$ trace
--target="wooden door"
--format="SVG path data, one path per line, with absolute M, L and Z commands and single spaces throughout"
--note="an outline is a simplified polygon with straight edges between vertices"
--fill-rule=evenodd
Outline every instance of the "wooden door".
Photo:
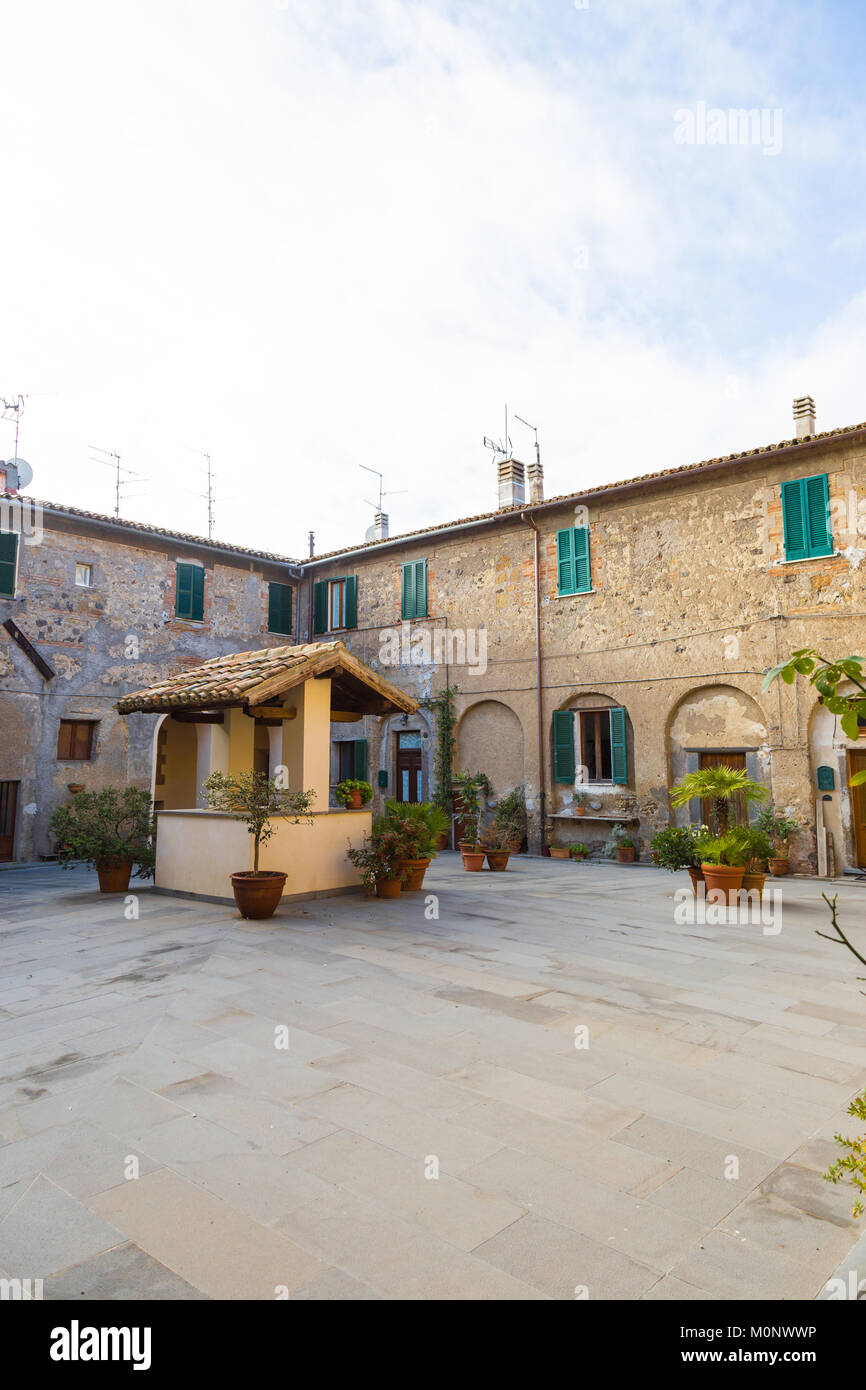
M 866 868 L 866 783 L 849 789 L 850 793 L 854 827 L 856 862 L 858 867 Z M 856 773 L 866 771 L 866 750 L 851 750 L 848 755 L 849 777 Z
M 403 803 L 419 803 L 422 799 L 422 767 L 421 736 L 420 732 L 398 733 L 396 757 L 396 801 Z
M 706 751 L 699 754 L 699 765 L 701 769 L 723 765 L 736 769 L 746 769 L 746 753 L 731 751 L 712 752 Z M 729 825 L 748 825 L 748 805 L 743 796 L 735 796 L 729 804 Z M 712 827 L 713 804 L 711 799 L 701 799 L 701 817 L 704 824 Z
M 0 782 L 0 861 L 7 862 L 13 860 L 14 848 L 14 836 L 17 804 L 18 782 L 13 781 Z

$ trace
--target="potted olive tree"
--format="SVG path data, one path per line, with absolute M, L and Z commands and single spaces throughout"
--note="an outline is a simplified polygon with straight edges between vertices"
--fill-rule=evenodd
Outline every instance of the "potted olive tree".
M 133 866 L 137 877 L 151 877 L 155 859 L 153 806 L 149 792 L 136 787 L 110 788 L 94 791 L 77 791 L 69 803 L 55 809 L 49 825 L 57 840 L 57 855 L 65 869 L 83 861 L 96 868 L 100 891 L 106 893 L 122 893 L 127 891 Z
M 228 814 L 245 825 L 254 842 L 253 869 L 231 873 L 231 881 L 235 900 L 242 917 L 257 920 L 272 917 L 283 891 L 287 876 L 286 872 L 259 869 L 260 846 L 268 841 L 276 831 L 272 823 L 274 817 L 283 818 L 296 825 L 302 821 L 313 823 L 310 808 L 315 798 L 315 791 L 294 791 L 283 789 L 276 781 L 257 769 L 230 776 L 218 771 L 212 773 L 203 784 L 209 805 L 214 809 Z

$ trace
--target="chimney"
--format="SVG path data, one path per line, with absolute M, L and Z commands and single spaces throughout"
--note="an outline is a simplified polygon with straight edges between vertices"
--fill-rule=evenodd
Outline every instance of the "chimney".
M 506 458 L 498 461 L 497 467 L 498 475 L 498 505 L 500 509 L 518 505 L 523 505 L 525 501 L 525 473 L 524 464 L 511 458 Z
M 816 429 L 815 404 L 811 395 L 794 399 L 793 408 L 797 439 L 804 439 L 815 435 Z
M 365 541 L 375 541 L 387 539 L 389 535 L 389 520 L 388 515 L 380 511 L 376 511 L 373 523 L 367 530 L 365 534 Z
M 529 487 L 529 500 L 532 505 L 543 502 L 543 469 L 540 460 L 530 463 L 527 467 L 527 472 Z

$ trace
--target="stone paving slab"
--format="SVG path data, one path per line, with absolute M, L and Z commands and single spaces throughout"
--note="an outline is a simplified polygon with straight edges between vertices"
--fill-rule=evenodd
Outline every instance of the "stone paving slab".
M 849 1100 L 866 1085 L 866 1010 L 852 961 L 814 934 L 827 923 L 817 881 L 782 882 L 782 931 L 765 935 L 758 924 L 676 924 L 672 892 L 688 883 L 642 866 L 588 866 L 517 857 L 505 875 L 465 875 L 458 856 L 445 854 L 430 868 L 425 889 L 438 897 L 439 919 L 427 920 L 423 893 L 388 902 L 346 898 L 285 906 L 269 923 L 244 922 L 230 906 L 174 900 L 140 887 L 138 921 L 125 920 L 122 899 L 101 896 L 87 871 L 9 870 L 0 884 L 0 1266 L 9 1277 L 44 1278 L 47 1298 L 273 1298 L 277 1288 L 303 1300 L 425 1299 L 573 1299 L 584 1286 L 592 1299 L 815 1299 L 833 1273 L 859 1260 L 850 1189 L 822 1182 Z M 832 885 L 854 936 L 863 920 L 864 885 L 843 881 Z

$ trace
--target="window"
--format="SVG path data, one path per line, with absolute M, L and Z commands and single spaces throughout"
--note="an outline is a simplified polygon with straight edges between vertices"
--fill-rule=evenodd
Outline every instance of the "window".
M 589 591 L 591 587 L 589 534 L 589 527 L 576 527 L 557 531 L 557 582 L 559 595 L 570 595 Z
M 200 622 L 203 621 L 204 605 L 204 568 L 198 565 L 178 562 L 176 570 L 176 597 L 175 612 L 177 618 Z
M 61 761 L 88 760 L 92 758 L 94 736 L 96 725 L 94 721 L 60 720 L 57 749 L 57 759 Z
M 422 560 L 402 564 L 401 587 L 401 619 L 408 620 L 427 617 L 427 560 Z
M 271 581 L 269 585 L 268 602 L 268 632 L 290 635 L 292 631 L 292 590 L 291 586 Z
M 554 781 L 559 784 L 574 784 L 577 774 L 575 742 L 575 725 L 577 729 L 582 776 L 580 780 L 591 782 L 609 782 L 619 785 L 628 785 L 628 768 L 625 709 L 620 706 L 598 710 L 556 711 L 553 717 L 553 747 Z
M 344 740 L 337 742 L 335 746 L 336 752 L 337 781 L 341 782 L 349 779 L 366 780 L 367 776 L 367 739 L 358 740 Z
M 834 551 L 829 521 L 829 499 L 827 474 L 784 482 L 781 491 L 782 498 L 785 557 L 788 561 L 831 555 Z
M 91 587 L 92 583 L 92 565 L 78 562 L 75 567 L 75 585 L 81 587 Z
M 9 597 L 15 597 L 15 588 L 17 561 L 18 537 L 15 532 L 0 533 L 0 596 Z
M 357 577 L 352 576 L 317 582 L 314 586 L 313 623 L 313 633 L 353 628 L 357 627 Z

